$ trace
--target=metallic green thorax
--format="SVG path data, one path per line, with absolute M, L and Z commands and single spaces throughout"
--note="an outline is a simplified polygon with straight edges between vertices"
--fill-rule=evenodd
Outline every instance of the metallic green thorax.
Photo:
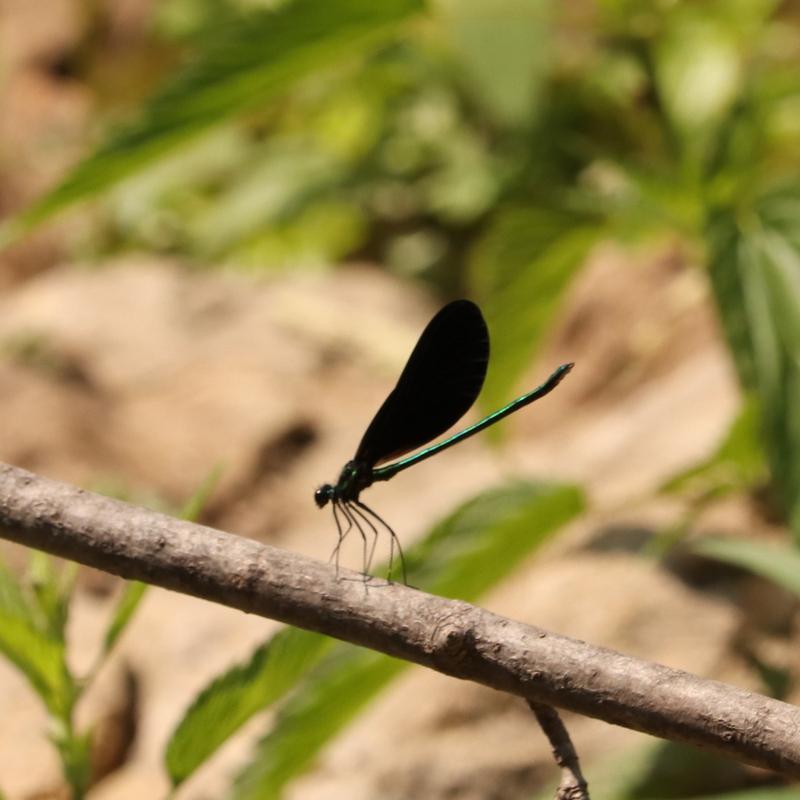
M 345 464 L 335 485 L 325 484 L 317 489 L 314 496 L 318 507 L 322 508 L 328 501 L 357 501 L 361 491 L 369 487 L 375 480 L 371 465 L 351 460 Z

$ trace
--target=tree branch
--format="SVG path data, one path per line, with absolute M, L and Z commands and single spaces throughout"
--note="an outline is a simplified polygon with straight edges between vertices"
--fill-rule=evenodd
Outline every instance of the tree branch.
M 555 706 L 664 738 L 701 746 L 747 763 L 772 769 L 787 776 L 800 777 L 800 708 L 730 686 L 554 634 L 496 615 L 466 603 L 444 599 L 401 585 L 369 584 L 337 579 L 333 568 L 311 559 L 100 496 L 0 464 L 0 525 L 6 538 L 131 579 L 137 579 L 346 640 L 463 679 L 467 679 L 544 704 Z
M 579 763 L 578 757 L 568 732 L 557 711 L 551 706 L 528 699 L 528 704 L 549 742 L 556 762 L 561 769 L 561 779 L 556 794 L 556 800 L 590 800 L 587 783 L 582 774 Z

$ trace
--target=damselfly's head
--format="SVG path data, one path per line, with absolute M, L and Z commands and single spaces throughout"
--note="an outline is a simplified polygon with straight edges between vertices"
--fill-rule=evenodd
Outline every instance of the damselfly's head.
M 315 490 L 314 495 L 314 500 L 319 508 L 323 508 L 327 503 L 333 499 L 335 491 L 333 486 L 329 484 L 324 484 Z

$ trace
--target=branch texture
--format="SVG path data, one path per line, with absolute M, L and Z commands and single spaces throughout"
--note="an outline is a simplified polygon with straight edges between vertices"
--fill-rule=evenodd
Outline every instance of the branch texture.
M 136 579 L 316 631 L 537 702 L 562 708 L 664 738 L 701 746 L 742 761 L 800 779 L 800 709 L 788 704 L 516 622 L 462 602 L 444 599 L 401 585 L 355 581 L 337 579 L 334 568 L 317 561 L 45 479 L 11 466 L 0 464 L 0 536 L 131 579 Z

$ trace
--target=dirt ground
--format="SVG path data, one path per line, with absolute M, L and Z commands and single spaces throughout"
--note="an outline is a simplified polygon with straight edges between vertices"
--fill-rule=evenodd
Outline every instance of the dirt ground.
M 334 478 L 393 382 L 433 308 L 429 297 L 368 265 L 267 279 L 232 273 L 199 272 L 141 255 L 90 269 L 65 260 L 62 229 L 56 226 L 0 256 L 0 459 L 61 480 L 177 509 L 217 464 L 225 471 L 204 520 L 212 525 L 326 560 L 334 540 L 332 520 L 311 501 L 315 486 Z M 553 335 L 520 392 L 567 359 L 578 365 L 556 394 L 515 418 L 507 446 L 496 451 L 478 437 L 428 463 L 370 491 L 371 499 L 409 542 L 457 504 L 512 474 L 579 482 L 590 494 L 591 510 L 482 603 L 496 612 L 604 646 L 755 689 L 763 687 L 737 647 L 740 635 L 765 608 L 784 628 L 794 626 L 795 604 L 758 581 L 739 577 L 735 592 L 714 590 L 676 566 L 641 556 L 636 545 L 674 520 L 679 508 L 653 494 L 664 478 L 710 453 L 739 407 L 737 385 L 711 309 L 702 273 L 673 248 L 633 256 L 608 247 L 595 252 L 569 297 Z M 524 797 L 555 775 L 548 749 L 523 702 L 416 668 L 399 680 L 345 732 L 288 795 L 297 800 L 399 798 L 478 800 Z M 243 660 L 276 626 L 270 622 L 165 591 L 153 589 L 80 712 L 83 722 L 100 725 L 110 773 L 90 794 L 98 800 L 162 798 L 168 787 L 161 761 L 164 742 L 196 692 L 225 667 Z M 79 148 L 90 107 L 80 87 L 55 78 L 48 65 L 73 33 L 68 3 L 53 0 L 45 25 L 26 25 L 24 0 L 3 0 L 16 13 L 0 16 L 6 71 L 0 139 L 3 154 L 0 214 L 18 207 L 52 181 Z M 0 659 L 0 786 L 10 800 L 61 798 L 59 769 L 40 704 L 18 673 Z M 71 655 L 78 672 L 91 663 L 120 584 L 109 575 L 83 570 L 69 629 Z M 568 718 L 588 775 L 644 743 L 645 737 L 592 720 Z M 256 719 L 180 791 L 186 800 L 220 797 L 265 724 Z M 704 521 L 709 529 L 754 533 L 764 527 L 744 504 L 730 502 Z M 792 659 L 784 638 L 757 642 L 779 661 Z M 18 569 L 28 558 L 21 549 L 5 545 L 2 555 Z M 60 148 L 46 145 L 58 125 Z M 356 551 L 344 555 L 357 567 Z

